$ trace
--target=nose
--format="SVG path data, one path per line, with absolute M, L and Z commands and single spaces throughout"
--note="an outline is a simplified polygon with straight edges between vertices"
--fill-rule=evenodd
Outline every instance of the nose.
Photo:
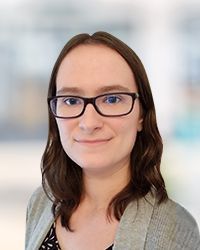
M 93 133 L 93 132 L 102 128 L 103 124 L 103 117 L 97 112 L 92 104 L 88 104 L 82 116 L 79 117 L 79 125 L 80 129 L 84 131 L 89 134 Z

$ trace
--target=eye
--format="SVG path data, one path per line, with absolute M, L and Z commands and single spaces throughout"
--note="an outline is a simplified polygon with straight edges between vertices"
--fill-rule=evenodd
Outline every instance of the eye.
M 109 95 L 105 97 L 104 102 L 110 104 L 115 104 L 120 102 L 121 100 L 120 96 L 114 95 Z
M 72 97 L 67 97 L 63 99 L 63 101 L 65 104 L 70 106 L 77 105 L 81 104 L 81 99 L 80 98 Z

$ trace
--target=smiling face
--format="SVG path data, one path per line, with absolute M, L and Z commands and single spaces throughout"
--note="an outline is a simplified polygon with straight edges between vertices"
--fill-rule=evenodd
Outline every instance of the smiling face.
M 131 113 L 125 116 L 117 117 L 104 117 L 97 113 L 92 104 L 88 104 L 83 115 L 77 118 L 67 119 L 56 119 L 60 135 L 62 145 L 67 155 L 82 168 L 85 172 L 89 171 L 98 173 L 103 172 L 112 173 L 124 167 L 128 168 L 130 163 L 130 155 L 136 139 L 137 134 L 142 128 L 141 110 L 138 99 L 136 99 Z M 114 92 L 137 92 L 137 87 L 131 69 L 123 57 L 114 50 L 103 45 L 79 45 L 68 53 L 60 65 L 57 75 L 56 83 L 57 95 L 76 95 L 84 97 L 93 97 L 102 94 Z

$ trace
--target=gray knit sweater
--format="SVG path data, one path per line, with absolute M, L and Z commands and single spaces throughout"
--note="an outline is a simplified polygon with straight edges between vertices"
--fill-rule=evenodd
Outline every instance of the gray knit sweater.
M 178 204 L 169 199 L 165 202 L 158 205 L 155 198 L 149 193 L 146 197 L 137 202 L 136 201 L 129 204 L 124 213 L 120 221 L 119 227 L 115 238 L 113 250 L 118 250 L 166 250 L 200 250 L 200 237 L 198 228 L 196 223 L 192 216 L 182 207 Z M 38 250 L 38 249 L 46 236 L 54 220 L 51 210 L 52 202 L 47 197 L 41 187 L 35 191 L 30 200 L 28 205 L 27 214 L 26 237 L 25 248 L 27 250 Z

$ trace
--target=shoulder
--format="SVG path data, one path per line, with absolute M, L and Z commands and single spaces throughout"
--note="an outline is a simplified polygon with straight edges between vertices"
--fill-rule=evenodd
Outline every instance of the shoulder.
M 167 243 L 171 248 L 169 249 L 176 249 L 182 247 L 179 249 L 197 249 L 200 245 L 200 239 L 199 230 L 196 222 L 192 215 L 183 207 L 179 204 L 170 199 L 160 204 L 155 204 L 153 211 L 152 216 L 149 227 L 149 233 L 150 241 L 154 240 L 162 248 Z
M 49 199 L 41 186 L 34 191 L 29 200 L 27 210 L 28 216 L 30 216 L 30 214 L 34 214 L 40 212 L 40 210 L 45 210 L 43 209 L 52 205 L 52 203 L 50 199 Z
M 54 219 L 53 214 L 51 210 L 52 206 L 52 202 L 47 196 L 42 187 L 38 187 L 31 196 L 28 203 L 26 219 L 26 249 L 29 249 L 29 245 L 32 250 L 31 246 L 41 241 L 48 231 Z
M 165 249 L 179 249 L 183 250 L 194 249 L 200 249 L 200 237 L 196 221 L 194 219 L 189 212 L 177 203 L 169 199 L 159 204 L 156 197 L 153 192 L 151 192 L 139 200 L 131 202 L 125 210 L 123 216 L 121 217 L 116 240 L 115 249 L 124 249 L 124 244 L 126 244 L 126 249 L 132 249 L 133 244 L 138 249 L 152 250 Z
M 185 228 L 189 230 L 196 228 L 198 228 L 195 220 L 193 217 L 186 209 L 176 202 L 170 199 L 169 199 L 164 202 L 158 205 L 158 203 L 155 207 L 155 214 L 157 214 L 158 219 L 159 217 L 159 216 L 163 218 L 161 219 L 168 220 L 172 224 L 176 224 L 177 226 Z

